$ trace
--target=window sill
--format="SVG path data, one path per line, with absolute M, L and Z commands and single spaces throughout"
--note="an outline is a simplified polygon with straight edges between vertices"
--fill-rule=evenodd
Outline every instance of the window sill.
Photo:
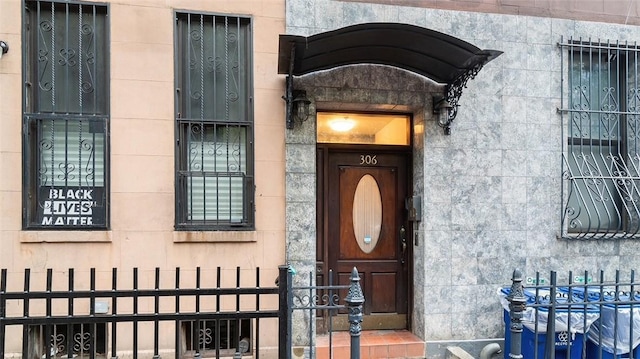
M 257 231 L 177 231 L 173 233 L 173 241 L 176 243 L 201 243 L 215 242 L 219 243 L 232 242 L 257 242 Z
M 86 230 L 88 231 L 36 231 L 29 230 L 20 232 L 20 242 L 25 243 L 80 243 L 87 242 L 91 243 L 112 242 L 112 231 Z

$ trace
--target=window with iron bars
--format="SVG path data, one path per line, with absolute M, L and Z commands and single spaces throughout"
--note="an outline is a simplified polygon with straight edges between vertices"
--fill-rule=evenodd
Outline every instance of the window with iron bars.
M 234 16 L 176 13 L 176 184 L 176 230 L 251 230 L 254 226 L 253 128 L 251 41 L 251 24 L 249 18 Z
M 251 353 L 252 350 L 251 345 L 251 319 L 229 319 L 227 320 L 214 320 L 192 321 L 182 322 L 184 357 L 197 357 L 213 355 L 217 356 L 231 357 L 237 353 L 244 354 Z
M 599 239 L 604 238 L 632 238 L 640 235 L 640 145 L 640 67 L 638 61 L 640 48 L 636 44 L 604 43 L 570 39 L 562 44 L 563 68 L 567 69 L 568 81 L 563 81 L 567 87 L 562 99 L 562 111 L 565 124 L 565 147 L 563 154 L 563 238 Z
M 46 358 L 48 353 L 49 358 L 87 358 L 91 357 L 100 358 L 106 358 L 107 330 L 106 324 L 102 323 L 94 324 L 62 324 L 47 326 L 43 325 L 29 326 L 29 350 L 30 358 Z
M 107 50 L 108 38 L 107 5 L 72 1 L 26 1 L 24 20 L 24 58 L 23 163 L 24 171 L 23 224 L 25 228 L 52 229 L 105 229 L 109 226 L 108 155 L 109 96 L 108 91 L 109 67 Z

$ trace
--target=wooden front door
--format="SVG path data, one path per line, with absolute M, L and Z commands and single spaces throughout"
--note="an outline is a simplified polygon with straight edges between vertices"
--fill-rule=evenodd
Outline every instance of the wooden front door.
M 362 289 L 365 297 L 363 329 L 394 329 L 407 328 L 408 289 L 408 273 L 410 253 L 409 228 L 406 218 L 405 201 L 408 186 L 407 171 L 408 155 L 404 153 L 388 152 L 381 150 L 343 150 L 324 150 L 319 156 L 319 164 L 323 163 L 325 175 L 321 181 L 323 188 L 323 215 L 326 226 L 322 232 L 324 236 L 324 248 L 319 249 L 319 273 L 327 274 L 328 269 L 332 269 L 340 284 L 348 284 L 352 268 L 356 267 L 360 274 Z

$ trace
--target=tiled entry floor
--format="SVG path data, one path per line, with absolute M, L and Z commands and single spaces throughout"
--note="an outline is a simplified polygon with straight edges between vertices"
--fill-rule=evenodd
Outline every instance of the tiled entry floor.
M 405 330 L 374 330 L 372 331 L 363 331 L 361 335 L 361 359 L 392 359 L 390 358 L 405 359 L 424 358 L 425 348 L 425 343 L 419 338 L 410 332 Z M 348 359 L 350 356 L 350 337 L 348 331 L 333 332 L 332 344 L 333 348 L 333 359 Z M 316 338 L 317 359 L 331 359 L 329 355 L 329 335 L 323 335 Z

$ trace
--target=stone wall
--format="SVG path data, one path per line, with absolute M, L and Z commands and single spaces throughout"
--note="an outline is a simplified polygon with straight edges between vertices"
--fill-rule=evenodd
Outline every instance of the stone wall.
M 634 41 L 640 37 L 640 27 L 539 17 L 444 10 L 327 0 L 289 0 L 287 4 L 287 33 L 306 36 L 358 23 L 373 22 L 403 22 L 429 28 L 460 38 L 481 48 L 504 51 L 502 55 L 485 66 L 463 92 L 457 117 L 453 124 L 451 136 L 445 136 L 432 117 L 431 91 L 437 92 L 437 86 L 424 80 L 424 87 L 415 87 L 419 77 L 401 71 L 375 67 L 335 70 L 308 78 L 297 79 L 296 86 L 307 90 L 316 105 L 343 103 L 341 110 L 353 110 L 372 102 L 381 109 L 394 105 L 403 105 L 414 114 L 414 193 L 423 195 L 423 219 L 418 229 L 418 242 L 414 249 L 414 305 L 412 309 L 412 331 L 428 341 L 463 341 L 502 337 L 504 333 L 502 310 L 496 296 L 496 288 L 508 284 L 514 268 L 519 267 L 530 277 L 536 272 L 631 269 L 638 266 L 640 243 L 634 240 L 578 241 L 557 239 L 561 229 L 561 189 L 562 119 L 557 110 L 561 105 L 561 50 L 556 44 L 568 36 L 617 41 Z M 306 162 L 304 169 L 293 167 L 301 162 L 300 156 L 314 159 L 315 137 L 313 119 L 287 134 L 287 179 L 300 175 L 312 183 L 314 166 Z M 287 186 L 287 226 L 304 224 L 302 228 L 315 230 L 314 193 L 299 190 L 288 179 Z M 296 243 L 300 235 L 288 228 L 288 254 L 294 254 L 295 248 L 308 248 L 306 266 L 311 269 L 316 247 Z M 372 79 L 371 83 L 350 82 L 351 74 L 362 70 Z M 301 201 L 308 203 L 302 208 L 313 212 L 300 212 Z M 314 233 L 307 236 L 310 241 L 316 240 Z

